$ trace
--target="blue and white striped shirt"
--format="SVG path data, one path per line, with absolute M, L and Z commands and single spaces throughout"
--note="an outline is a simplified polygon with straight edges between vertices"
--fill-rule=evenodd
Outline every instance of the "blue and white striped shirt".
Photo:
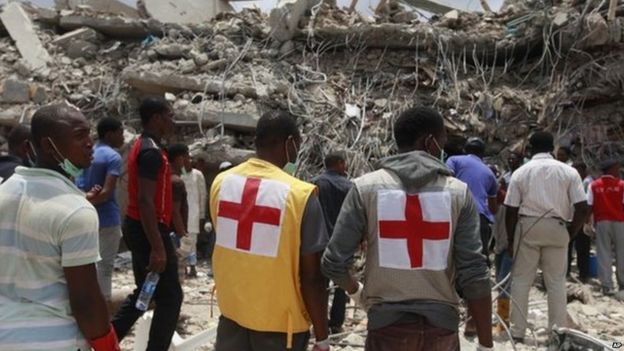
M 41 351 L 62 351 L 91 350 L 81 333 L 71 310 L 63 268 L 92 264 L 99 260 L 97 212 L 77 187 L 58 172 L 39 168 L 18 167 L 15 174 L 0 186 L 0 345 L 0 350 Z

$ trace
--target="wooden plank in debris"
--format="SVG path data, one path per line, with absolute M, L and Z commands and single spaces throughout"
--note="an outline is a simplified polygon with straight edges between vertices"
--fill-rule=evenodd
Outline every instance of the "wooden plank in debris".
M 32 70 L 43 70 L 47 69 L 47 64 L 51 61 L 51 57 L 43 46 L 36 33 L 32 22 L 30 18 L 23 9 L 19 3 L 13 2 L 6 5 L 0 15 L 0 19 L 16 45 L 21 55 Z

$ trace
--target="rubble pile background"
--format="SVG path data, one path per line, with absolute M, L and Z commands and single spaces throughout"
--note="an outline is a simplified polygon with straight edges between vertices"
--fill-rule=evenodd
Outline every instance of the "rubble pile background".
M 7 34 L 0 37 L 0 126 L 28 120 L 38 105 L 64 99 L 80 107 L 94 121 L 106 115 L 120 117 L 129 128 L 138 126 L 136 107 L 141 96 L 164 93 L 173 104 L 183 132 L 177 135 L 188 142 L 200 138 L 198 146 L 208 152 L 211 148 L 242 150 L 252 147 L 252 132 L 259 115 L 272 108 L 288 109 L 301 119 L 307 140 L 302 151 L 301 175 L 306 178 L 318 171 L 324 153 L 337 148 L 348 150 L 351 161 L 351 174 L 358 175 L 374 168 L 375 161 L 392 151 L 391 124 L 399 111 L 414 103 L 432 104 L 441 110 L 453 135 L 448 149 L 452 152 L 465 136 L 480 135 L 488 140 L 491 156 L 510 149 L 519 149 L 526 135 L 534 128 L 545 127 L 558 134 L 560 143 L 574 146 L 576 153 L 592 165 L 605 153 L 621 152 L 621 99 L 624 74 L 622 68 L 622 17 L 607 23 L 605 3 L 564 3 L 553 7 L 536 4 L 511 4 L 498 14 L 452 12 L 426 20 L 394 3 L 372 20 L 325 3 L 314 6 L 302 20 L 292 40 L 282 42 L 272 39 L 266 15 L 256 10 L 220 14 L 209 23 L 186 26 L 95 12 L 86 6 L 60 11 L 23 6 L 34 21 L 35 32 L 52 58 L 46 69 L 31 70 Z M 246 152 L 214 156 L 214 161 L 247 156 Z

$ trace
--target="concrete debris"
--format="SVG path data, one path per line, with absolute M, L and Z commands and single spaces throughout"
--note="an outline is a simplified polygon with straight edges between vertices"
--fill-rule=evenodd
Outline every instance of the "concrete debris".
M 19 80 L 15 78 L 8 78 L 3 82 L 0 97 L 0 102 L 5 103 L 24 103 L 29 102 L 30 98 L 30 88 L 28 83 Z
M 227 1 L 221 0 L 206 1 L 204 0 L 180 0 L 172 1 L 150 0 L 143 0 L 142 3 L 147 14 L 151 17 L 163 23 L 190 24 L 200 24 L 210 20 L 220 13 L 225 12 L 233 12 L 234 10 Z
M 96 43 L 104 37 L 96 31 L 90 28 L 81 28 L 69 32 L 62 35 L 52 41 L 52 44 L 59 45 L 57 46 L 65 47 L 73 41 L 78 40 L 86 41 L 87 42 Z
M 118 0 L 55 0 L 55 6 L 57 10 L 61 10 L 68 9 L 73 10 L 87 7 L 94 11 L 105 13 L 122 15 L 129 18 L 139 18 L 139 14 L 137 9 L 128 5 L 128 4 Z
M 59 23 L 60 27 L 66 30 L 73 30 L 85 27 L 89 27 L 107 36 L 114 38 L 141 39 L 151 34 L 159 34 L 162 29 L 159 24 L 150 21 L 140 20 L 118 17 L 95 17 L 79 15 L 71 15 L 61 16 Z
M 292 39 L 296 34 L 300 22 L 303 16 L 308 10 L 319 2 L 319 0 L 280 0 L 275 8 L 271 10 L 269 18 L 269 24 L 271 27 L 271 35 L 275 40 L 282 41 L 286 41 Z
M 41 43 L 37 35 L 33 24 L 30 18 L 18 2 L 13 2 L 8 4 L 4 7 L 0 16 L 0 20 L 15 42 L 18 49 L 22 56 L 28 63 L 31 69 L 43 71 L 47 69 L 47 65 L 52 59 Z

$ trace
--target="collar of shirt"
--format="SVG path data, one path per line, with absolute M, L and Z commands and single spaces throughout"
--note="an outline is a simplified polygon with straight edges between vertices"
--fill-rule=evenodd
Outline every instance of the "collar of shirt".
M 84 195 L 84 192 L 79 189 L 72 181 L 60 173 L 56 171 L 48 169 L 35 167 L 30 168 L 26 167 L 18 166 L 15 171 L 15 173 L 23 176 L 40 177 L 52 177 L 62 181 L 69 187 L 77 193 L 75 194 Z
M 612 175 L 606 174 L 604 175 L 602 175 L 601 178 L 605 178 L 618 179 Z
M 550 159 L 554 159 L 554 157 L 549 153 L 538 153 L 533 156 L 531 160 L 537 160 Z

